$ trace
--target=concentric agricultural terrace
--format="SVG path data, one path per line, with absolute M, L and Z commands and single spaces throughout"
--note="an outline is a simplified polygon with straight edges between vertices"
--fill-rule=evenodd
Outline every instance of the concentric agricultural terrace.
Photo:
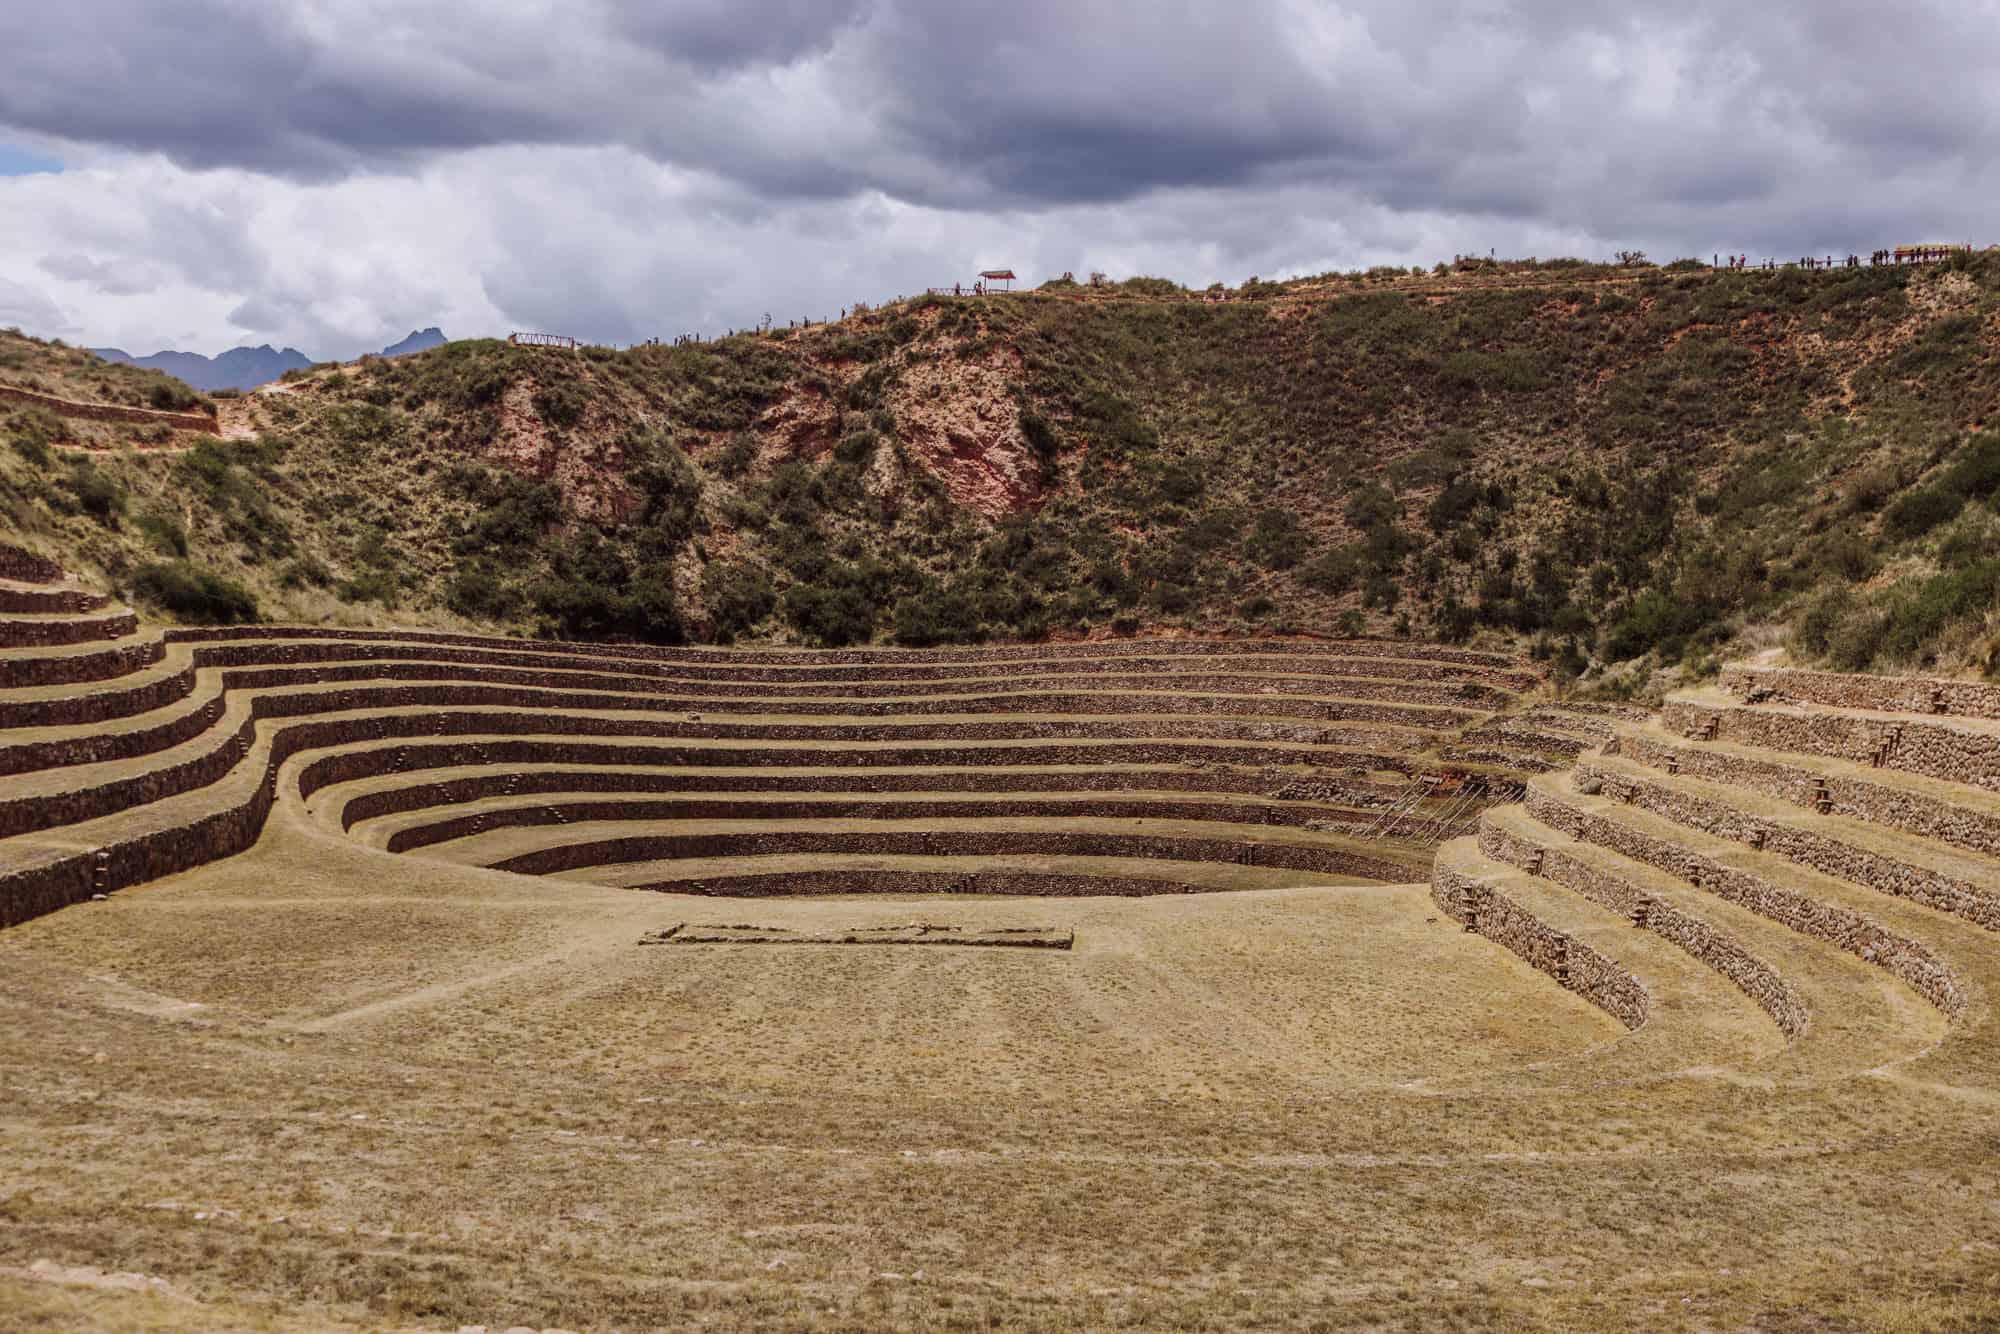
M 1416 878 L 1438 836 L 1467 829 L 1480 807 L 1519 791 L 1507 769 L 1578 751 L 1599 718 L 1547 709 L 1493 720 L 1536 680 L 1497 655 L 1363 643 L 1162 641 L 937 651 L 767 652 L 542 644 L 442 634 L 288 628 L 141 631 L 133 615 L 80 588 L 14 582 L 4 589 L 0 772 L 0 828 L 11 840 L 4 903 L 9 924 L 250 848 L 277 802 L 304 801 L 319 828 L 429 860 L 697 894 L 780 895 L 882 891 L 1120 895 Z M 16 572 L 56 574 L 15 557 Z
M 886 1151 L 875 1137 L 980 1139 L 1168 1127 L 1183 1172 L 1248 1143 L 1318 1155 L 1284 1187 L 1373 1235 L 1344 1291 L 1436 1280 L 1441 1259 L 1392 1237 L 1506 1217 L 1464 1282 L 1506 1307 L 1523 1272 L 1557 1294 L 1611 1259 L 1638 1301 L 1687 1265 L 1732 1266 L 1749 1293 L 1818 1281 L 1767 1244 L 1776 1225 L 1808 1256 L 1898 1264 L 1937 1229 L 1992 1238 L 1990 1153 L 1975 1146 L 2000 1094 L 1989 1016 L 2000 945 L 2000 687 L 1738 668 L 1651 716 L 1535 703 L 1537 677 L 1493 654 L 1377 642 L 1151 640 L 930 651 L 770 652 L 540 644 L 440 634 L 273 628 L 149 632 L 41 559 L 9 550 L 0 589 L 1 953 L 13 1069 L 34 1070 L 72 1041 L 176 1051 L 175 1070 L 232 1068 L 222 1100 L 284 1097 L 296 1036 L 339 1033 L 363 1055 L 314 1056 L 313 1079 L 377 1119 L 390 1070 L 441 1120 L 529 1087 L 556 1100 L 555 1120 L 635 1145 L 640 1106 L 692 1101 L 748 1142 L 780 1131 L 710 1100 L 753 1090 L 791 1135 Z M 857 1303 L 878 1267 L 985 1275 L 961 1298 L 1040 1288 L 1015 1253 L 1046 1244 L 1099 1284 L 1178 1263 L 1200 1301 L 1202 1265 L 1167 1240 L 1194 1217 L 1262 1235 L 1269 1201 L 1186 1205 L 1149 1241 L 1120 1212 L 1175 1192 L 1119 1178 L 1058 1222 L 1019 1214 L 1020 1161 L 996 1180 L 956 1175 L 960 1216 L 865 1242 L 791 1239 L 786 1257 Z M 485 1191 L 484 1243 L 435 1227 L 383 1231 L 410 1255 L 538 1254 L 548 1228 L 495 1222 L 533 1204 L 537 1170 L 433 1179 L 371 1140 L 368 1173 L 283 1210 L 292 1229 L 423 1212 L 438 1191 Z M 172 1197 L 256 1195 L 258 1175 L 119 1147 L 80 1179 L 48 1127 L 23 1144 L 21 1179 L 91 1215 L 137 1180 Z M 770 1268 L 719 1203 L 664 1225 L 606 1181 L 592 1206 L 653 1247 L 708 1229 L 691 1273 L 731 1276 Z M 901 1147 L 856 1186 L 720 1158 L 701 1170 L 806 1215 L 857 1206 L 917 1156 Z M 170 1266 L 147 1222 L 114 1245 L 56 1225 L 0 1232 L 0 1245 Z M 1897 1191 L 1826 1212 L 1827 1177 L 1770 1163 L 1834 1150 L 1897 1175 Z M 1070 951 L 760 949 L 757 941 L 867 939 L 1074 939 Z M 1442 1195 L 1360 1192 L 1334 1145 L 1395 1171 L 1455 1173 Z M 1229 1260 L 1238 1279 L 1289 1292 L 1311 1280 L 1282 1246 Z M 577 1300 L 572 1275 L 524 1263 L 493 1301 Z M 1637 1167 L 1661 1214 L 1630 1236 L 1601 1222 Z M 598 1317 L 659 1314 L 613 1276 L 590 1288 Z M 1716 1197 L 1711 1152 L 1762 1183 L 1754 1198 Z M 1522 1166 L 1594 1151 L 1618 1162 L 1579 1177 Z M 335 1139 L 362 1133 L 311 1098 L 296 1113 Z M 1935 1272 L 1995 1272 L 1946 1248 Z M 1072 1316 L 1144 1315 L 1127 1297 Z M 211 1063 L 223 1043 L 256 1073 Z M 843 1097 L 876 1109 L 851 1126 Z M 899 1121 L 884 1094 L 924 1110 Z

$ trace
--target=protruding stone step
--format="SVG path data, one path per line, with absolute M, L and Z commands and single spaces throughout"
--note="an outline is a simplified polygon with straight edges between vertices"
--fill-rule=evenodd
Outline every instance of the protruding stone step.
M 0 614 L 12 615 L 61 614 L 81 614 L 99 610 L 109 605 L 111 600 L 107 595 L 72 585 L 42 584 L 0 579 Z
M 1908 925 L 1918 911 L 1854 886 L 1784 862 L 1769 853 L 1755 853 L 1633 807 L 1618 808 L 1576 790 L 1566 775 L 1539 777 L 1531 783 L 1525 814 L 1579 842 L 1595 845 L 1746 909 L 1804 936 L 1888 971 L 1953 1020 L 1966 1013 L 1967 991 L 1957 971 L 1924 940 L 1884 922 L 1889 917 Z M 1946 919 L 1928 915 L 1920 925 L 1942 930 Z
M 136 615 L 128 610 L 92 614 L 52 613 L 31 613 L 0 616 L 0 648 L 33 648 L 115 641 L 135 634 L 138 628 Z
M 1960 917 L 1987 930 L 2000 931 L 2000 860 L 1970 856 L 1903 833 L 1834 815 L 1818 820 L 1802 820 L 1789 805 L 1754 791 L 1730 788 L 1690 777 L 1672 777 L 1647 770 L 1632 758 L 1595 756 L 1578 765 L 1577 778 L 1629 782 L 1638 789 L 1637 805 L 1643 810 L 1714 838 L 1744 842 L 1755 851 L 1767 851 L 1810 870 Z M 1829 799 L 1819 809 L 1830 810 Z
M 1720 689 L 1739 699 L 1760 698 L 1825 709 L 1974 717 L 2000 720 L 2000 685 L 1933 678 L 1843 674 L 1796 669 L 1739 666 L 1725 668 L 1717 681 Z
M 1752 791 L 1795 808 L 1814 809 L 1820 789 L 1832 802 L 1829 814 L 1903 832 L 1919 839 L 1943 843 L 2000 858 L 2000 795 L 1947 781 L 1823 757 L 1799 757 L 1732 744 L 1698 748 L 1686 746 L 1663 727 L 1628 728 L 1622 735 L 1621 757 L 1662 772 L 1672 771 L 1709 782 Z M 1824 789 L 1816 788 L 1814 779 L 1824 779 Z
M 1688 736 L 1713 722 L 1717 738 L 1755 749 L 1842 759 L 1866 768 L 1879 757 L 1882 768 L 2000 791 L 2000 722 L 1981 718 L 1921 719 L 1905 715 L 1803 708 L 1790 705 L 1743 705 L 1715 691 L 1691 691 L 1670 696 L 1661 715 L 1665 726 Z M 1885 751 L 1881 743 L 1886 727 L 1901 724 L 1895 746 Z
M 127 675 L 161 661 L 166 649 L 160 638 L 137 632 L 118 641 L 58 647 L 0 649 L 0 689 L 93 683 Z
M 1477 843 L 1481 855 L 1509 866 L 1523 869 L 1531 859 L 1540 861 L 1542 876 L 1627 921 L 1639 920 L 1645 930 L 1658 935 L 1731 982 L 1767 1014 L 1785 1036 L 1794 1039 L 1806 1031 L 1810 1014 L 1806 1003 L 1778 970 L 1699 912 L 1680 907 L 1647 883 L 1649 877 L 1638 867 L 1605 860 L 1577 841 L 1534 820 L 1518 807 L 1489 812 L 1483 820 Z

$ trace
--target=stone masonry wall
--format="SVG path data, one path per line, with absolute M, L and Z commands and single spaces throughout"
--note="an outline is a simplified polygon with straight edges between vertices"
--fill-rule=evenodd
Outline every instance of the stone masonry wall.
M 1810 1018 L 1806 1003 L 1776 970 L 1729 935 L 1563 848 L 1557 841 L 1531 842 L 1489 821 L 1479 829 L 1479 850 L 1488 857 L 1526 870 L 1540 856 L 1540 875 L 1630 920 L 1644 913 L 1644 929 L 1651 930 L 1730 981 L 1766 1013 L 1789 1039 L 1805 1033 Z
M 1761 876 L 1744 871 L 1580 809 L 1548 791 L 1531 787 L 1527 802 L 1528 813 L 1552 829 L 1641 862 L 1792 929 L 1826 941 L 1897 976 L 1954 1020 L 1962 1015 L 1966 1004 L 1964 989 L 1955 972 L 1924 945 L 1859 914 L 1782 887 Z
M 63 574 L 61 566 L 49 559 L 14 545 L 0 543 L 0 578 L 35 584 L 53 583 L 61 579 Z
M 497 765 L 497 771 L 362 793 L 343 803 L 341 819 L 344 828 L 382 816 L 500 797 L 554 794 L 653 792 L 661 793 L 778 792 L 819 794 L 830 790 L 825 775 L 794 773 L 735 774 L 724 776 L 619 770 L 538 770 L 514 766 L 562 763 L 549 755 L 568 755 L 577 763 L 594 764 L 594 747 L 574 748 L 559 742 L 532 751 L 522 748 L 510 765 Z M 985 772 L 875 773 L 860 771 L 838 777 L 837 792 L 1089 792 L 1162 791 L 1264 795 L 1269 779 L 1259 773 L 1162 769 L 1131 773 L 1090 770 L 1028 772 L 1000 769 Z M 313 761 L 305 778 L 314 788 L 387 774 L 393 752 L 374 748 L 341 752 Z M 1350 812 L 1344 807 L 1301 803 L 1298 809 L 1377 818 L 1377 811 Z
M 0 688 L 27 687 L 89 683 L 132 674 L 162 660 L 166 648 L 160 640 L 149 640 L 109 646 L 103 649 L 81 653 L 4 659 L 0 661 Z
M 2000 685 L 1931 678 L 1863 676 L 1792 669 L 1729 667 L 1721 673 L 1720 687 L 1741 698 L 1768 691 L 1779 699 L 1802 704 L 1920 714 L 1944 714 L 2000 720 Z
M 1476 933 L 1503 946 L 1633 1030 L 1642 1026 L 1650 1015 L 1651 997 L 1641 980 L 1584 942 L 1552 927 L 1522 909 L 1502 891 L 1456 871 L 1440 860 L 1432 872 L 1432 897 L 1446 916 L 1461 923 L 1472 922 Z
M 137 616 L 129 611 L 104 614 L 86 619 L 63 618 L 46 620 L 0 619 L 0 648 L 50 647 L 113 640 L 134 634 L 137 629 Z
M 1761 818 L 1718 801 L 1702 798 L 1680 788 L 1635 778 L 1617 770 L 1585 760 L 1575 771 L 1581 776 L 1595 776 L 1608 788 L 1630 796 L 1631 805 L 1712 836 L 1752 844 L 1761 835 L 1761 850 L 1823 874 L 1908 899 L 1940 911 L 1952 913 L 1989 930 L 2000 930 L 2000 884 L 1979 884 L 1918 866 L 1786 823 Z
M 2000 737 L 1949 723 L 1914 719 L 1880 720 L 1838 714 L 1742 707 L 1716 707 L 1671 699 L 1662 711 L 1662 723 L 1671 730 L 1694 736 L 1710 717 L 1717 721 L 1717 739 L 1763 749 L 1823 755 L 1867 765 L 1893 735 L 1881 767 L 2000 791 Z
M 384 845 L 388 851 L 401 852 L 503 828 L 549 826 L 584 821 L 676 821 L 949 820 L 1019 818 L 1081 818 L 1203 822 L 1297 828 L 1340 825 L 1357 832 L 1375 822 L 1375 815 L 1310 807 L 1291 808 L 1261 803 L 1222 803 L 1142 798 L 1028 799 L 968 801 L 900 799 L 892 801 L 840 800 L 755 801 L 710 797 L 689 799 L 562 801 L 510 806 L 454 816 L 396 830 Z
M 899 894 L 1021 895 L 1041 897 L 1138 897 L 1203 892 L 1200 886 L 1172 880 L 1135 877 L 1105 877 L 1026 872 L 924 872 L 830 869 L 812 872 L 786 873 L 753 872 L 740 875 L 711 876 L 653 881 L 633 888 L 669 893 L 738 898 L 862 893 Z
M 1815 808 L 1815 778 L 1825 779 L 1825 793 L 1833 814 L 1862 819 L 1977 852 L 2000 856 L 2000 817 L 1904 788 L 1873 782 L 1834 771 L 1819 774 L 1806 765 L 1746 757 L 1690 745 L 1674 747 L 1641 735 L 1622 736 L 1618 754 L 1651 768 L 1666 769 L 1671 761 L 1680 773 L 1710 781 L 1744 787 L 1809 810 Z
M 1225 839 L 1047 831 L 994 832 L 860 832 L 772 831 L 764 832 L 677 835 L 645 834 L 576 842 L 538 849 L 494 862 L 491 869 L 542 875 L 603 865 L 700 858 L 731 858 L 819 853 L 943 857 L 1033 855 L 1188 861 L 1289 869 L 1394 883 L 1406 881 L 1416 874 L 1410 866 L 1333 847 L 1240 842 Z
M 12 401 L 48 409 L 63 417 L 130 424 L 165 425 L 178 429 L 213 434 L 220 433 L 216 416 L 198 412 L 175 412 L 107 404 L 81 402 L 6 385 L 0 385 L 0 401 Z

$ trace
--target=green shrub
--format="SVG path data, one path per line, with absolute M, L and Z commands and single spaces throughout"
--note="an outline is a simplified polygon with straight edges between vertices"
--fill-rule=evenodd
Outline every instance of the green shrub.
M 67 485 L 79 510 L 106 527 L 117 528 L 126 503 L 126 494 L 114 480 L 104 474 L 88 459 L 79 458 L 73 461 Z
M 346 602 L 373 602 L 392 609 L 399 603 L 400 581 L 393 572 L 383 569 L 362 570 L 335 587 L 336 596 Z
M 7 426 L 11 446 L 24 458 L 38 467 L 46 468 L 53 460 L 51 445 L 66 438 L 68 428 L 59 416 L 47 408 L 29 407 L 12 414 Z
M 458 570 L 446 586 L 445 603 L 455 613 L 472 619 L 498 621 L 517 615 L 524 601 L 518 590 L 508 585 L 496 568 L 482 562 L 475 562 Z
M 2000 559 L 1989 559 L 1932 578 L 1894 605 L 1882 637 L 1881 651 L 1893 658 L 1906 661 L 1930 656 L 1930 645 L 1955 623 L 1979 620 L 2000 604 Z
M 1320 593 L 1337 596 L 1352 590 L 1359 581 L 1362 561 L 1356 548 L 1350 546 L 1327 551 L 1303 567 L 1298 577 L 1306 587 Z
M 1024 407 L 1019 411 L 1019 425 L 1024 438 L 1037 458 L 1045 465 L 1054 461 L 1060 449 L 1060 439 L 1053 425 L 1043 416 Z
M 894 636 L 898 643 L 914 646 L 926 646 L 944 643 L 956 644 L 974 642 L 984 637 L 979 611 L 962 587 L 933 580 L 927 582 L 918 592 L 899 601 L 894 614 Z
M 149 406 L 157 410 L 180 412 L 188 411 L 202 404 L 201 398 L 190 389 L 177 382 L 164 381 L 154 384 L 147 396 Z
M 1657 648 L 1664 659 L 1677 660 L 1682 656 L 1688 639 L 1711 623 L 1715 609 L 1676 597 L 1657 588 L 1648 588 L 1637 597 L 1626 612 L 1608 631 L 1603 654 L 1608 660 L 1618 661 L 1637 657 Z
M 155 550 L 164 555 L 185 558 L 189 552 L 188 536 L 184 527 L 177 518 L 157 511 L 147 511 L 134 520 L 134 526 Z
M 1253 561 L 1270 570 L 1288 570 L 1298 565 L 1306 550 L 1307 537 L 1290 511 L 1271 508 L 1259 512 L 1246 546 L 1246 552 Z
M 879 610 L 860 587 L 848 583 L 832 588 L 808 584 L 795 584 L 785 592 L 781 605 L 785 617 L 809 642 L 828 647 L 839 647 L 866 641 L 874 635 Z
M 760 624 L 776 606 L 777 598 L 768 575 L 757 567 L 746 563 L 728 564 L 713 562 L 704 567 L 701 586 L 703 602 L 707 609 L 717 642 L 728 643 Z
M 538 389 L 533 398 L 533 405 L 539 416 L 550 426 L 559 430 L 574 428 L 582 419 L 585 408 L 585 400 L 581 391 L 573 384 L 564 381 Z
M 309 555 L 305 555 L 292 560 L 281 573 L 280 580 L 281 587 L 295 589 L 307 587 L 328 588 L 336 581 L 332 572 L 319 558 Z
M 749 470 L 756 458 L 757 448 L 755 437 L 747 432 L 736 432 L 714 457 L 715 470 L 722 476 L 732 480 L 740 477 Z
M 206 624 L 248 624 L 260 619 L 254 596 L 238 583 L 205 570 L 198 570 L 183 560 L 146 564 L 134 574 L 134 596 L 185 621 Z

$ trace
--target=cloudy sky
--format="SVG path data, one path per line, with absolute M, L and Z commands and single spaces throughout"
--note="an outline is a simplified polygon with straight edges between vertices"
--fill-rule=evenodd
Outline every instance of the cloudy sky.
M 1715 0 L 220 0 L 71 0 L 0 8 L 0 325 L 139 353 L 272 342 L 346 358 L 433 323 L 457 337 L 538 328 L 611 343 L 811 316 L 1009 264 L 1031 282 L 1069 270 L 1164 274 L 1194 285 L 1480 253 L 1602 256 L 1634 246 L 1661 258 L 1729 250 L 1790 256 L 1934 239 L 1994 241 L 2000 1 Z

